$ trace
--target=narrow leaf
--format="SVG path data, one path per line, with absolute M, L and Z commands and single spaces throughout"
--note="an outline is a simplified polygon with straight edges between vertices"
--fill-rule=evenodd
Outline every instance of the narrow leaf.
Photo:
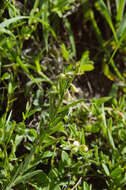
M 113 138 L 109 129 L 108 127 L 108 137 L 110 144 L 115 151 L 116 149 Z
M 102 166 L 107 176 L 111 175 L 110 174 L 109 170 L 106 164 L 102 163 Z

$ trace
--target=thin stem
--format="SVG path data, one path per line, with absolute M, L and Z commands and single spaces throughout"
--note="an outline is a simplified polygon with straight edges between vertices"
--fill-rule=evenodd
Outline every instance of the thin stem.
M 76 189 L 79 184 L 81 183 L 82 177 L 80 177 L 80 179 L 78 181 L 71 190 L 72 190 Z

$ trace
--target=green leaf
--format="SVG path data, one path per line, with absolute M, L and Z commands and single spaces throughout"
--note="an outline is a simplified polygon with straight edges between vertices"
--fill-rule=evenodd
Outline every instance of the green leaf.
M 49 19 L 48 18 L 50 15 L 50 13 L 48 9 L 49 9 L 49 2 L 47 1 L 43 1 L 41 9 L 43 10 L 42 13 L 42 19 L 45 23 L 49 24 Z M 49 32 L 48 28 L 44 25 L 43 26 L 43 38 L 44 36 L 45 46 L 48 53 L 49 44 L 48 43 Z
M 61 45 L 61 50 L 63 58 L 67 61 L 69 61 L 69 53 L 64 43 L 62 44 Z
M 32 182 L 38 186 L 39 188 L 39 190 L 40 190 L 40 186 L 42 189 L 43 190 L 44 187 L 48 187 L 46 186 L 49 185 L 50 180 L 46 174 L 46 173 L 41 170 L 38 170 L 41 172 L 37 172 L 39 173 L 34 175 L 36 176 L 32 178 Z
M 59 123 L 55 126 L 51 126 L 51 129 L 48 131 L 48 135 L 51 135 L 55 133 L 56 132 L 64 132 L 64 126 L 62 121 L 58 122 Z
M 32 109 L 32 111 L 31 109 L 27 115 L 27 118 L 31 117 L 33 115 L 37 112 L 41 110 L 39 109 Z
M 68 110 L 69 108 L 74 106 L 78 104 L 79 103 L 84 102 L 84 99 L 79 99 L 81 100 L 74 101 L 74 102 L 63 107 L 58 110 L 58 113 Z
M 84 73 L 86 71 L 92 71 L 94 68 L 94 66 L 90 64 L 81 64 L 79 70 L 80 73 Z
M 95 158 L 99 165 L 99 157 L 98 150 L 98 146 L 96 144 L 95 149 Z
M 4 33 L 9 35 L 13 37 L 14 39 L 15 37 L 12 32 L 4 28 L 1 28 L 0 31 L 0 33 Z
M 107 129 L 108 133 L 108 137 L 110 144 L 115 151 L 116 149 L 113 138 L 109 129 L 110 128 Z
M 98 99 L 94 98 L 92 99 L 93 103 L 97 103 L 95 104 L 100 105 L 106 102 L 107 102 L 113 98 L 111 97 L 103 97 Z
M 102 166 L 107 176 L 111 175 L 110 174 L 109 170 L 106 164 L 102 163 Z
M 126 173 L 124 176 L 120 181 L 120 186 L 122 186 L 126 185 Z
M 126 154 L 126 145 L 122 150 L 121 152 L 122 154 Z
M 92 24 L 94 28 L 94 30 L 96 34 L 96 36 L 100 44 L 103 46 L 104 42 L 101 32 L 95 19 L 94 12 L 91 10 L 89 10 L 90 17 Z
M 10 79 L 10 74 L 7 72 L 6 72 L 2 75 L 1 80 L 6 80 Z
M 35 150 L 34 146 L 31 152 L 26 160 L 23 165 L 22 169 L 22 173 L 23 173 L 27 170 L 33 155 L 35 151 Z
M 5 190 L 11 190 L 11 188 L 14 184 L 14 182 L 16 178 L 22 169 L 22 167 L 23 163 L 21 163 L 18 168 L 17 168 L 15 173 L 12 177 L 9 183 L 6 187 Z
M 22 176 L 17 177 L 15 181 L 14 180 L 14 185 L 16 185 L 22 183 L 26 183 L 26 181 L 30 179 L 36 175 L 40 174 L 42 171 L 41 170 L 37 170 L 37 171 L 30 172 Z
M 105 136 L 107 137 L 107 126 L 106 117 L 105 113 L 104 104 L 102 104 L 102 115 L 103 121 L 102 130 Z
M 68 154 L 66 153 L 68 152 L 62 151 L 61 157 L 63 164 L 63 165 L 68 166 L 72 165 L 71 164 L 71 160 Z
M 29 141 L 34 142 L 35 139 L 37 139 L 37 131 L 34 129 L 30 129 L 29 131 L 28 129 L 28 132 L 27 136 L 29 140 Z
M 82 74 L 86 71 L 92 71 L 94 68 L 93 63 L 94 62 L 90 60 L 89 57 L 89 51 L 85 51 L 82 55 L 82 56 L 80 60 L 80 62 L 79 60 L 76 64 L 77 69 L 78 67 L 78 74 Z
M 122 20 L 124 12 L 126 1 L 124 0 L 118 0 L 118 3 L 116 8 L 117 10 L 116 21 L 118 27 L 120 24 L 121 19 Z
M 10 96 L 13 92 L 13 87 L 11 82 L 9 82 L 8 87 L 8 93 Z
M 116 97 L 118 92 L 119 86 L 117 83 L 113 83 L 109 93 L 109 96 Z
M 83 184 L 83 189 L 81 190 L 92 190 L 92 185 L 88 185 L 88 183 L 84 181 Z
M 119 137 L 121 141 L 125 142 L 126 140 L 126 130 L 124 129 L 120 129 L 119 132 Z
M 17 134 L 13 145 L 12 148 L 13 153 L 15 153 L 18 146 L 20 144 L 24 137 L 23 135 L 19 135 Z
M 122 174 L 123 170 L 122 168 L 118 167 L 114 169 L 111 173 L 111 177 L 116 178 L 121 174 Z
M 5 20 L 4 22 L 0 23 L 0 29 L 4 29 L 4 28 L 9 26 L 11 24 L 17 21 L 22 19 L 26 19 L 30 17 L 27 16 L 19 16 L 9 19 Z
M 126 15 L 125 15 L 121 22 L 119 27 L 117 31 L 117 35 L 119 39 L 120 38 L 124 35 L 125 35 L 126 29 Z
M 24 71 L 28 74 L 30 74 L 30 73 L 27 67 L 20 58 L 18 55 L 16 59 L 17 62 Z
M 48 158 L 53 156 L 53 152 L 49 151 L 48 151 L 44 152 L 44 153 L 42 157 L 43 158 Z
M 111 16 L 108 9 L 105 4 L 103 0 L 97 0 L 95 4 L 95 5 L 98 11 L 99 10 L 101 13 L 105 18 L 110 27 L 111 31 L 112 30 L 114 38 L 115 38 L 116 42 L 118 42 L 118 40 L 114 26 L 112 22 Z
M 109 79 L 113 81 L 117 78 L 116 77 L 111 71 L 110 72 L 109 65 L 105 63 L 103 64 L 102 65 L 102 69 L 105 76 Z
M 100 129 L 100 127 L 98 123 L 94 123 L 96 124 L 88 125 L 86 126 L 85 131 L 87 132 L 94 133 L 98 133 Z
M 85 136 L 84 129 L 82 127 L 81 134 L 81 144 L 85 144 Z
M 71 27 L 70 23 L 67 18 L 64 18 L 65 26 L 68 32 L 69 38 L 72 48 L 72 52 L 74 57 L 76 56 L 76 47 L 73 33 Z
M 43 140 L 42 143 L 44 143 L 44 146 L 43 146 L 45 148 L 45 147 L 48 147 L 54 144 L 56 144 L 58 140 L 58 138 L 54 138 L 55 137 L 49 136 L 47 135 L 47 137 L 45 136 L 44 139 L 42 139 Z M 41 140 L 41 139 L 40 140 Z

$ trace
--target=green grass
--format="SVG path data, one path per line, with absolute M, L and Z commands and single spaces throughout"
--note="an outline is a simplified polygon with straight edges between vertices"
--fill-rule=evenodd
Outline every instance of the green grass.
M 122 190 L 126 188 L 126 176 L 125 172 L 126 168 L 126 124 L 125 69 L 123 73 L 120 67 L 121 63 L 118 57 L 122 56 L 121 61 L 125 63 L 125 47 L 126 25 L 124 8 L 126 3 L 125 0 L 116 1 L 112 3 L 108 0 L 106 4 L 101 0 L 90 3 L 86 0 L 77 1 L 73 0 L 53 0 L 44 1 L 36 0 L 31 2 L 25 0 L 23 4 L 19 1 L 11 1 L 7 0 L 1 3 L 0 22 L 0 125 L 0 188 L 3 190 L 61 190 L 65 189 L 70 190 L 100 190 Z M 79 94 L 79 90 L 74 83 L 75 78 L 95 69 L 96 64 L 101 61 L 102 71 L 106 77 L 113 81 L 113 85 L 108 97 L 95 98 L 88 100 L 77 98 L 77 92 Z M 84 51 L 79 60 L 74 33 L 70 20 L 70 16 L 78 13 L 79 7 L 82 7 L 83 13 L 83 26 L 90 22 L 90 32 L 97 40 L 97 44 L 99 48 L 97 53 L 92 59 L 90 50 Z M 106 40 L 96 14 L 100 14 L 102 19 L 104 19 L 108 34 Z M 119 97 L 117 91 L 120 87 L 120 83 L 123 84 L 121 88 L 123 96 Z M 112 6 L 114 6 L 115 14 L 113 11 Z

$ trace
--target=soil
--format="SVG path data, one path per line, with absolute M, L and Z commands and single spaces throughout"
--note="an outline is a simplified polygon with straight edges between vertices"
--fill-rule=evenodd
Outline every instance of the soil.
M 88 50 L 90 53 L 90 59 L 94 61 L 94 65 L 95 69 L 91 72 L 87 72 L 83 75 L 77 78 L 76 82 L 77 86 L 81 88 L 83 95 L 81 92 L 81 96 L 88 99 L 94 97 L 101 97 L 109 95 L 109 92 L 112 86 L 112 81 L 110 80 L 103 74 L 102 69 L 102 61 L 104 56 L 104 52 L 100 52 L 100 45 L 96 38 L 96 35 L 93 29 L 92 24 L 90 21 L 84 22 L 84 18 L 83 14 L 84 8 L 85 7 L 80 6 L 78 10 L 78 12 L 76 12 L 69 17 L 69 22 L 70 20 L 72 30 L 75 40 L 76 47 L 77 53 L 77 60 L 80 60 L 81 57 L 84 52 Z M 103 35 L 103 38 L 106 40 L 110 38 L 111 33 L 109 30 L 108 26 L 106 26 L 106 23 L 103 17 L 95 10 L 94 9 L 95 15 L 95 17 Z

